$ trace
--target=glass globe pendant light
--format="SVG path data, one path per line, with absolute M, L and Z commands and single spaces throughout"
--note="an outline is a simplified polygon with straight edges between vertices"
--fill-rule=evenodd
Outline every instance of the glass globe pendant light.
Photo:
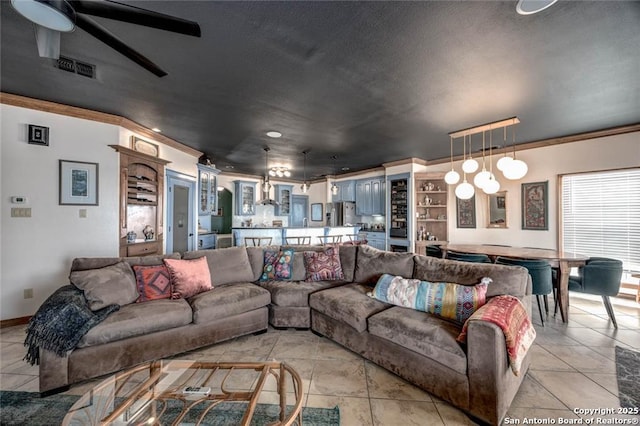
M 495 194 L 500 188 L 500 184 L 495 177 L 493 173 L 492 166 L 492 134 L 490 129 L 490 139 L 489 158 L 489 162 L 490 168 L 489 173 L 489 177 L 487 181 L 482 189 L 487 194 Z
M 453 165 L 453 152 L 452 150 L 453 138 L 454 137 L 450 136 L 450 154 L 451 170 L 445 174 L 444 179 L 447 184 L 452 185 L 458 183 L 460 179 L 460 177 L 459 173 L 454 170 Z
M 504 134 L 503 141 L 504 141 L 503 146 L 505 149 L 504 156 L 498 160 L 497 164 L 496 165 L 498 170 L 502 171 L 503 173 L 513 159 L 512 157 L 508 155 L 507 150 L 507 145 L 506 126 L 502 129 L 504 130 Z
M 469 135 L 469 149 L 470 153 L 469 158 L 464 161 L 462 165 L 462 170 L 466 173 L 474 173 L 477 169 L 478 171 L 479 166 L 478 162 L 474 159 L 472 158 L 471 151 L 471 135 Z
M 309 186 L 307 183 L 306 178 L 306 162 L 308 150 L 306 150 L 302 152 L 302 153 L 304 157 L 303 168 L 303 177 L 304 175 L 303 183 L 301 186 L 301 192 L 305 194 L 308 192 Z
M 483 140 L 482 163 L 482 171 L 477 174 L 474 178 L 474 182 L 475 186 L 481 189 L 485 186 L 488 181 L 491 173 L 487 171 L 485 165 L 485 132 L 483 131 Z
M 464 200 L 469 199 L 474 196 L 475 190 L 473 185 L 469 184 L 466 179 L 466 173 L 463 172 L 463 182 L 456 187 L 455 192 L 456 197 Z M 466 156 L 465 147 L 463 147 L 463 158 L 467 157 Z
M 506 178 L 512 180 L 517 180 L 523 178 L 527 174 L 528 170 L 527 164 L 523 161 L 516 158 L 515 147 L 515 129 L 512 130 L 513 136 L 513 159 L 508 165 L 503 172 Z

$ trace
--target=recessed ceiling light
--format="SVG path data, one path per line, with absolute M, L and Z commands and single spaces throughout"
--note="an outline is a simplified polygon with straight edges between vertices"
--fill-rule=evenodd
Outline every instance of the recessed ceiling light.
M 347 171 L 351 169 L 348 167 L 342 167 L 341 170 L 343 171 Z
M 160 129 L 156 127 L 155 127 L 151 129 L 153 131 L 159 133 L 161 133 L 161 129 Z
M 529 15 L 537 13 L 542 11 L 546 9 L 551 6 L 559 0 L 519 0 L 516 7 L 517 13 L 523 15 Z
M 225 169 L 234 169 L 234 166 L 232 165 L 227 165 L 226 164 Z
M 266 133 L 267 136 L 273 138 L 280 138 L 282 135 L 282 133 L 277 131 L 270 131 Z

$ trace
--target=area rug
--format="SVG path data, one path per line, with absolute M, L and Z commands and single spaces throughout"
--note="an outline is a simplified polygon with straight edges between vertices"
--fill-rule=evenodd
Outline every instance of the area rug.
M 61 424 L 64 417 L 72 405 L 78 400 L 79 396 L 67 395 L 54 395 L 44 398 L 40 398 L 38 393 L 11 391 L 0 391 L 0 425 L 11 425 L 48 426 Z M 340 426 L 340 417 L 338 406 L 328 409 L 307 407 L 303 408 L 303 426 Z M 241 403 L 224 403 L 214 417 L 209 415 L 205 420 L 207 425 L 218 426 L 234 426 L 239 424 L 245 409 Z M 251 424 L 256 426 L 270 424 L 276 417 L 279 409 L 278 405 L 262 404 L 258 405 Z M 193 419 L 184 419 L 187 424 Z
M 616 346 L 615 349 L 616 371 L 619 393 L 620 406 L 626 408 L 640 407 L 640 352 L 635 351 Z

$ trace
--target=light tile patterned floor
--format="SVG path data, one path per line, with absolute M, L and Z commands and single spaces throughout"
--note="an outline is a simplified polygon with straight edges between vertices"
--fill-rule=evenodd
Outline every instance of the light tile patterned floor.
M 175 358 L 231 361 L 276 359 L 290 362 L 303 378 L 306 406 L 321 407 L 340 407 L 343 426 L 360 425 L 474 425 L 466 415 L 449 404 L 413 386 L 385 370 L 332 342 L 306 331 L 270 329 L 268 333 L 257 336 L 247 336 L 181 355 Z M 538 313 L 534 308 L 534 321 L 538 335 L 533 350 L 533 364 L 508 413 L 508 417 L 523 422 L 525 418 L 550 419 L 567 419 L 592 416 L 574 414 L 576 408 L 589 409 L 617 407 L 619 403 L 613 350 L 616 345 L 640 350 L 640 305 L 629 299 L 613 299 L 619 327 L 616 331 L 609 321 L 601 301 L 598 297 L 571 294 L 570 323 L 565 325 L 557 318 L 549 316 L 545 327 L 541 327 Z M 0 389 L 7 390 L 38 391 L 38 367 L 32 367 L 22 361 L 25 351 L 23 346 L 24 326 L 0 329 Z M 75 385 L 68 393 L 81 394 L 91 388 L 96 381 Z M 274 389 L 266 388 L 264 402 L 276 401 Z

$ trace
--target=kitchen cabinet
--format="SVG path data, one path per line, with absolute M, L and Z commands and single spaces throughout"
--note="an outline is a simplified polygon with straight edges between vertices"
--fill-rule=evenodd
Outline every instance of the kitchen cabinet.
M 109 145 L 120 154 L 119 166 L 120 175 L 119 253 L 120 257 L 153 255 L 163 253 L 163 203 L 165 166 L 169 161 L 140 152 L 118 145 Z
M 292 197 L 293 185 L 285 185 L 278 184 L 274 185 L 276 201 L 280 204 L 275 206 L 274 213 L 277 216 L 286 216 L 291 214 L 291 203 Z
M 337 194 L 332 194 L 332 201 L 335 202 L 349 201 L 353 202 L 356 200 L 355 187 L 355 180 L 348 180 L 346 181 L 336 181 L 334 182 L 338 189 Z
M 367 244 L 372 247 L 382 250 L 386 250 L 386 236 L 385 232 L 361 232 L 360 235 L 367 239 Z
M 355 184 L 355 189 L 356 215 L 364 215 L 368 216 L 385 214 L 385 182 L 384 177 L 376 177 L 374 178 L 357 180 Z
M 235 215 L 255 215 L 256 195 L 256 182 L 241 181 L 234 181 L 235 187 Z
M 198 211 L 200 215 L 217 215 L 217 175 L 219 174 L 219 170 L 209 166 L 198 164 L 198 192 L 199 196 Z
M 416 173 L 414 177 L 414 197 L 416 224 L 416 252 L 420 254 L 426 254 L 425 247 L 437 241 L 447 241 L 448 233 L 448 217 L 447 204 L 448 196 L 447 185 L 444 179 L 444 175 L 440 173 Z

